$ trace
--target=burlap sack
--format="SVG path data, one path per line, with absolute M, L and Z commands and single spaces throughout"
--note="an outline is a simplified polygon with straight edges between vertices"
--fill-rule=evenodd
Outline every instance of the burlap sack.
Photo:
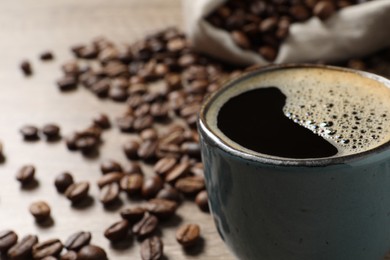
M 319 60 L 329 62 L 367 55 L 377 50 L 390 46 L 390 0 L 375 0 L 342 9 L 323 22 L 315 16 L 303 23 L 294 23 L 290 28 L 290 34 L 281 46 L 278 54 L 275 63 L 309 62 Z M 224 2 L 226 0 L 183 0 L 186 31 L 190 40 L 197 50 L 236 64 L 258 64 L 265 65 L 269 63 L 258 54 L 252 51 L 244 50 L 238 47 L 227 32 L 210 25 L 204 18 Z

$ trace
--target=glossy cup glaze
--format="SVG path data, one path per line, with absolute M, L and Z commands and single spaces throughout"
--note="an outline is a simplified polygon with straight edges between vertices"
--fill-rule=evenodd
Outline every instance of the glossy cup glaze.
M 314 65 L 285 65 L 271 67 L 250 73 L 227 84 L 204 103 L 199 117 L 198 126 L 201 137 L 202 157 L 205 168 L 205 175 L 210 207 L 219 233 L 224 241 L 239 259 L 276 260 L 381 260 L 390 248 L 390 142 L 362 153 L 347 156 L 332 158 L 295 160 L 295 159 L 272 158 L 258 154 L 249 154 L 232 147 L 213 131 L 206 119 L 206 114 L 218 95 L 222 95 L 227 88 L 234 88 L 241 81 L 265 71 L 313 67 L 334 70 L 349 71 L 379 81 L 390 88 L 390 81 L 372 74 L 342 68 Z

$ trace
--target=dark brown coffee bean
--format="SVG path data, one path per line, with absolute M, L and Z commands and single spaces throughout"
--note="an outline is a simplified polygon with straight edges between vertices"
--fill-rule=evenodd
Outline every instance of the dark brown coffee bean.
M 110 87 L 110 83 L 109 81 L 104 79 L 100 80 L 98 80 L 96 76 L 88 76 L 86 79 L 86 83 L 83 85 L 88 85 L 90 86 L 90 90 L 97 96 L 100 98 L 104 98 L 108 96 L 109 91 Z
M 104 231 L 104 236 L 109 240 L 112 242 L 116 242 L 124 239 L 127 237 L 129 229 L 129 223 L 128 221 L 124 219 L 113 224 Z
M 8 250 L 9 249 L 17 243 L 18 237 L 18 236 L 14 231 L 10 230 L 4 230 L 0 231 L 0 252 L 1 254 L 5 254 Z
M 190 164 L 187 162 L 182 162 L 178 164 L 166 173 L 165 181 L 169 183 L 173 183 L 180 178 L 184 177 L 188 172 L 190 167 Z
M 65 192 L 65 196 L 73 203 L 76 203 L 88 197 L 89 187 L 89 183 L 85 181 L 84 182 L 80 182 L 74 183 L 67 188 Z
M 32 249 L 33 258 L 36 259 L 41 259 L 50 256 L 58 256 L 64 247 L 59 239 L 50 239 L 36 244 L 35 244 Z
M 157 227 L 159 222 L 157 217 L 152 215 L 147 212 L 146 212 L 141 220 L 136 223 L 132 228 L 132 233 L 140 237 L 144 237 L 148 235 L 149 235 L 155 231 Z
M 130 141 L 126 141 L 123 146 L 123 150 L 125 154 L 128 159 L 136 159 L 138 158 L 138 154 L 137 153 L 140 146 L 138 142 L 134 140 L 128 140 Z
M 276 57 L 277 53 L 276 49 L 274 47 L 270 46 L 263 46 L 259 48 L 259 53 L 262 57 L 268 61 L 274 61 Z
M 182 83 L 181 78 L 182 77 L 178 74 L 170 73 L 171 74 L 167 74 L 164 79 L 166 84 L 167 84 L 170 90 L 175 90 L 180 88 Z
M 20 129 L 20 133 L 22 134 L 24 139 L 27 140 L 37 140 L 39 138 L 38 135 L 38 128 L 32 125 L 25 125 Z
M 163 199 L 152 199 L 142 206 L 147 210 L 147 211 L 161 219 L 165 219 L 170 217 L 175 214 L 178 205 L 175 201 Z
M 156 173 L 161 176 L 166 176 L 168 172 L 172 170 L 175 166 L 177 163 L 177 159 L 173 157 L 167 157 L 160 159 L 154 166 L 154 168 L 153 168 L 155 172 Z
M 29 208 L 30 213 L 32 214 L 37 222 L 41 222 L 47 220 L 50 216 L 51 211 L 50 207 L 46 202 L 42 201 L 38 201 L 33 203 L 32 203 Z
M 181 197 L 179 192 L 174 188 L 169 185 L 168 185 L 165 187 L 157 193 L 156 198 L 161 199 L 167 200 L 174 201 L 178 203 L 181 201 Z
M 160 143 L 157 148 L 156 152 L 156 156 L 159 158 L 171 157 L 178 158 L 180 157 L 182 153 L 180 149 L 179 145 L 175 144 L 168 144 Z
M 117 118 L 117 125 L 122 132 L 132 132 L 130 131 L 134 130 L 133 126 L 135 118 L 131 115 L 126 115 L 119 118 Z
M 58 125 L 54 124 L 47 124 L 42 127 L 42 132 L 46 137 L 48 139 L 54 139 L 59 137 L 60 133 L 60 127 Z
M 153 117 L 150 115 L 143 115 L 145 116 L 138 117 L 134 120 L 133 124 L 133 128 L 137 131 L 139 132 L 145 129 L 152 127 L 154 122 Z
M 56 188 L 58 192 L 63 193 L 70 185 L 74 183 L 73 176 L 69 173 L 67 171 L 56 176 L 54 183 Z
M 114 61 L 109 61 L 104 67 L 104 71 L 107 76 L 112 78 L 122 76 L 128 77 L 129 75 L 128 69 L 126 65 L 121 63 L 122 62 Z
M 176 239 L 182 246 L 187 247 L 195 245 L 199 240 L 200 236 L 200 229 L 199 225 L 195 224 L 186 224 L 182 226 L 176 231 Z
M 77 258 L 77 260 L 108 260 L 106 252 L 102 248 L 95 245 L 87 245 L 83 247 L 82 247 L 78 253 Z
M 121 190 L 126 192 L 126 193 L 130 195 L 140 193 L 141 190 L 143 185 L 143 175 L 139 174 L 133 174 L 129 175 L 126 175 L 121 178 L 120 183 Z
M 175 38 L 168 41 L 167 46 L 168 50 L 172 52 L 179 52 L 183 50 L 186 46 L 187 44 L 185 40 L 181 38 Z
M 152 128 L 150 128 L 143 130 L 140 134 L 140 136 L 143 141 L 150 140 L 157 140 L 158 138 L 158 134 L 156 130 Z
M 103 174 L 106 174 L 112 172 L 122 172 L 122 167 L 120 163 L 116 161 L 112 160 L 106 160 L 102 162 L 100 166 L 100 169 Z
M 103 129 L 106 129 L 110 127 L 110 121 L 107 115 L 105 114 L 99 114 L 93 118 L 93 123 L 97 126 Z
M 209 212 L 209 208 L 208 199 L 207 191 L 205 190 L 203 190 L 198 193 L 195 199 L 195 202 L 200 209 L 205 212 Z
M 67 147 L 70 151 L 74 151 L 78 149 L 76 144 L 77 140 L 79 137 L 80 136 L 76 133 L 72 133 L 72 134 L 68 136 L 65 138 L 65 142 Z
M 139 174 L 143 175 L 143 171 L 139 163 L 134 161 L 130 161 L 124 168 L 124 173 L 127 174 Z
M 309 10 L 303 5 L 301 5 L 297 4 L 299 5 L 294 5 L 290 8 L 290 12 L 291 16 L 297 20 L 298 21 L 303 21 L 309 18 L 310 16 L 310 14 Z
M 251 47 L 251 44 L 248 38 L 243 32 L 239 31 L 233 31 L 231 34 L 231 36 L 233 40 L 238 46 L 242 48 L 247 49 Z
M 135 207 L 125 208 L 120 211 L 120 214 L 123 219 L 125 219 L 131 223 L 137 222 L 142 219 L 146 210 L 144 207 L 137 206 Z
M 25 165 L 18 171 L 16 175 L 16 179 L 23 185 L 26 185 L 34 181 L 35 173 L 35 167 L 31 165 Z
M 61 91 L 67 91 L 75 89 L 77 86 L 77 79 L 73 76 L 67 75 L 69 76 L 64 76 L 64 77 L 58 80 L 57 81 L 57 85 Z
M 146 178 L 146 179 L 143 184 L 142 189 L 142 196 L 145 198 L 151 198 L 155 196 L 163 187 L 163 183 L 160 177 L 156 175 Z
M 7 254 L 10 259 L 15 260 L 19 260 L 32 259 L 32 249 L 34 245 L 38 243 L 38 237 L 34 235 L 27 235 L 24 237 L 17 243 L 9 249 Z
M 141 245 L 141 256 L 142 260 L 158 260 L 162 258 L 163 254 L 163 243 L 159 237 L 155 236 L 154 236 L 144 240 Z
M 122 172 L 109 172 L 99 178 L 97 182 L 99 188 L 102 188 L 107 185 L 113 183 L 119 183 L 119 182 L 125 174 Z
M 119 184 L 114 182 L 106 185 L 101 188 L 100 192 L 99 199 L 104 205 L 105 206 L 107 206 L 113 203 L 118 200 L 119 196 Z
M 179 179 L 175 184 L 175 188 L 179 191 L 185 194 L 191 195 L 196 193 L 204 189 L 205 187 L 204 178 L 200 176 L 189 176 Z
M 144 99 L 143 99 L 142 95 L 136 94 L 138 95 L 131 95 L 127 100 L 127 105 L 132 108 L 135 109 L 144 103 Z
M 44 61 L 52 60 L 54 57 L 53 53 L 50 51 L 44 51 L 44 52 L 40 54 L 40 59 Z
M 143 160 L 149 160 L 155 158 L 157 146 L 157 142 L 155 141 L 148 140 L 141 143 L 139 148 L 137 152 L 138 157 L 142 159 Z
M 128 96 L 127 90 L 118 87 L 112 88 L 112 86 L 109 90 L 108 95 L 111 99 L 118 102 L 122 102 L 126 101 L 126 100 Z
M 59 259 L 64 260 L 77 260 L 77 252 L 73 251 L 68 251 L 62 255 L 61 254 L 61 258 Z
M 313 10 L 313 14 L 318 17 L 322 20 L 325 20 L 335 13 L 336 9 L 336 8 L 333 2 L 329 1 L 325 1 L 323 0 L 316 3 L 314 8 Z
M 76 139 L 75 144 L 76 148 L 82 152 L 87 154 L 92 152 L 96 150 L 97 147 L 99 142 L 97 138 L 92 136 L 80 136 L 80 137 Z
M 169 114 L 169 107 L 168 103 L 158 102 L 153 104 L 152 104 L 150 108 L 150 112 L 151 116 L 157 120 L 164 120 L 168 118 Z
M 78 61 L 69 61 L 62 65 L 62 71 L 63 71 L 65 75 L 69 75 L 75 77 L 79 74 L 79 66 L 77 62 Z
M 25 60 L 21 62 L 20 67 L 22 71 L 25 76 L 28 76 L 32 74 L 32 68 L 31 63 L 27 60 Z
M 73 53 L 77 56 L 75 57 L 86 59 L 95 59 L 98 55 L 98 50 L 95 46 L 91 45 L 86 45 L 88 46 L 77 46 L 73 48 L 72 49 Z
M 91 234 L 90 232 L 80 231 L 78 232 L 77 232 L 68 237 L 68 238 L 64 244 L 64 247 L 69 250 L 77 251 L 81 249 L 83 247 L 89 244 L 91 240 Z

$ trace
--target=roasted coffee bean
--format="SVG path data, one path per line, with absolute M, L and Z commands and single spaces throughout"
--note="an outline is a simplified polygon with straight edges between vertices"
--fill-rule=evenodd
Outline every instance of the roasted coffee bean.
M 98 50 L 95 46 L 91 45 L 86 45 L 88 46 L 76 46 L 72 48 L 73 54 L 77 56 L 75 57 L 86 59 L 93 59 L 97 57 L 98 55 Z
M 124 169 L 124 173 L 127 174 L 139 174 L 143 175 L 143 171 L 139 163 L 134 161 L 130 161 L 127 165 L 125 165 Z
M 77 77 L 79 73 L 79 66 L 77 62 L 78 61 L 69 61 L 62 65 L 62 71 L 63 71 L 65 75 L 74 76 L 72 77 Z
M 50 51 L 44 51 L 44 52 L 40 54 L 40 59 L 44 61 L 51 60 L 55 57 L 54 56 L 52 52 Z
M 207 191 L 205 190 L 203 190 L 198 193 L 195 199 L 195 202 L 200 209 L 205 212 L 209 212 L 209 208 L 208 199 Z
M 60 127 L 58 125 L 54 124 L 47 124 L 42 127 L 42 132 L 46 137 L 46 138 L 50 140 L 50 139 L 54 139 L 59 137 L 60 133 Z
M 59 259 L 64 260 L 77 260 L 77 252 L 73 251 L 68 251 L 62 255 L 61 254 L 61 258 Z
M 200 229 L 199 225 L 195 224 L 186 224 L 182 226 L 176 231 L 176 239 L 182 246 L 187 247 L 195 245 L 199 240 L 200 236 Z
M 182 153 L 180 149 L 179 145 L 175 144 L 167 144 L 161 143 L 157 146 L 156 155 L 158 158 L 171 157 L 178 158 L 180 157 Z
M 146 210 L 144 207 L 137 206 L 135 207 L 125 208 L 120 211 L 120 214 L 123 219 L 125 219 L 131 223 L 134 223 L 140 221 L 143 217 Z
M 128 140 L 130 141 L 126 141 L 123 145 L 123 150 L 125 154 L 128 159 L 136 159 L 138 158 L 138 154 L 137 153 L 140 146 L 140 145 L 137 141 L 133 140 Z
M 77 260 L 108 260 L 106 252 L 101 247 L 94 245 L 85 245 L 87 246 L 82 247 L 78 253 L 77 258 Z
M 25 60 L 21 62 L 20 67 L 22 71 L 25 76 L 28 76 L 32 74 L 32 68 L 31 63 L 27 60 Z
M 150 140 L 157 140 L 158 138 L 158 134 L 156 130 L 152 128 L 150 128 L 143 130 L 140 134 L 140 136 L 143 141 Z
M 3 254 L 7 252 L 8 250 L 9 249 L 17 243 L 18 237 L 18 236 L 14 231 L 10 230 L 4 230 L 0 231 L 0 253 Z
M 81 249 L 83 247 L 89 244 L 91 240 L 91 234 L 90 232 L 80 231 L 78 232 L 77 232 L 68 237 L 68 238 L 64 244 L 64 247 L 69 250 L 77 251 Z
M 106 160 L 102 162 L 100 166 L 100 169 L 103 174 L 106 174 L 112 172 L 122 172 L 122 167 L 120 163 L 116 161 L 112 160 Z
M 155 236 L 154 236 L 144 240 L 141 245 L 141 256 L 142 260 L 158 260 L 162 258 L 163 254 L 163 243 L 159 237 Z
M 178 203 L 181 201 L 181 197 L 179 192 L 174 188 L 169 185 L 168 185 L 165 187 L 157 193 L 156 198 L 161 199 L 169 200 L 174 201 Z
M 138 157 L 142 159 L 143 160 L 150 160 L 155 158 L 157 146 L 157 142 L 155 141 L 148 140 L 141 143 L 139 148 L 137 152 Z
M 138 117 L 134 120 L 133 124 L 133 128 L 137 131 L 139 132 L 145 129 L 152 127 L 152 126 L 154 122 L 153 117 L 150 115 L 143 115 L 145 116 Z
M 103 129 L 106 129 L 110 127 L 110 121 L 107 115 L 105 114 L 99 114 L 93 118 L 93 123 L 97 126 Z
M 50 216 L 51 211 L 50 207 L 46 202 L 42 201 L 38 201 L 33 203 L 32 203 L 29 208 L 30 213 L 32 214 L 37 222 L 41 222 L 47 220 Z
M 145 180 L 142 187 L 142 196 L 145 198 L 151 198 L 155 196 L 163 187 L 163 183 L 160 177 L 156 175 L 155 175 L 145 179 Z
M 193 166 L 190 168 L 190 172 L 194 175 L 196 176 L 200 176 L 204 177 L 204 170 L 203 163 L 199 162 L 200 163 L 197 163 Z
M 127 237 L 129 229 L 129 223 L 128 221 L 124 219 L 113 224 L 104 231 L 104 236 L 109 240 L 112 242 L 116 242 L 124 239 Z
M 128 96 L 127 90 L 122 88 L 116 87 L 115 88 L 111 87 L 108 92 L 108 96 L 113 100 L 118 102 L 122 102 L 126 101 L 126 100 Z
M 18 171 L 16 175 L 16 179 L 23 185 L 26 185 L 34 181 L 35 173 L 35 167 L 31 165 L 25 165 Z
M 250 41 L 244 33 L 240 31 L 233 31 L 231 34 L 231 36 L 234 41 L 239 47 L 247 49 L 251 47 Z
M 67 171 L 56 176 L 54 183 L 56 188 L 58 192 L 63 193 L 70 185 L 74 183 L 73 176 L 69 173 Z
M 323 1 L 318 1 L 315 5 L 313 10 L 313 14 L 318 17 L 322 20 L 325 20 L 331 16 L 336 11 L 336 7 L 333 2 L 329 1 L 327 1 L 321 0 Z
M 20 130 L 20 132 L 25 140 L 37 140 L 39 138 L 38 133 L 38 128 L 32 125 L 24 125 Z
M 142 95 L 138 94 L 136 95 L 131 95 L 127 100 L 127 102 L 126 102 L 128 106 L 134 109 L 135 109 L 144 103 L 144 99 L 143 99 Z
M 274 47 L 270 46 L 263 46 L 259 48 L 259 53 L 262 57 L 268 61 L 272 61 L 275 60 L 277 53 L 276 49 Z
M 119 183 L 119 182 L 122 178 L 124 175 L 124 173 L 122 172 L 109 172 L 102 176 L 98 179 L 97 183 L 100 189 L 107 185 L 113 183 Z
M 61 91 L 67 91 L 75 89 L 77 86 L 77 79 L 73 76 L 67 75 L 69 76 L 64 76 L 64 77 L 58 80 L 57 81 L 57 85 Z
M 141 190 L 143 185 L 143 175 L 139 174 L 133 174 L 129 175 L 124 175 L 120 181 L 120 186 L 121 190 L 126 192 L 126 193 L 130 195 L 140 193 Z
M 65 196 L 73 203 L 76 203 L 88 197 L 89 187 L 89 183 L 85 181 L 84 182 L 80 182 L 74 183 L 67 188 L 65 192 Z
M 100 192 L 99 199 L 104 205 L 105 206 L 107 206 L 113 203 L 118 200 L 119 196 L 119 184 L 114 182 L 106 185 L 101 188 Z
M 76 133 L 74 133 L 70 135 L 65 138 L 65 142 L 67 147 L 70 151 L 74 151 L 78 149 L 76 144 L 77 140 L 79 137 L 80 136 Z
M 155 172 L 156 173 L 161 176 L 166 176 L 168 172 L 174 168 L 177 163 L 177 159 L 173 157 L 167 157 L 160 159 L 154 166 L 154 168 L 153 168 Z
M 122 132 L 130 132 L 134 130 L 133 126 L 135 118 L 131 115 L 126 115 L 119 118 L 117 118 L 116 123 L 117 121 L 117 125 Z
M 157 217 L 146 212 L 141 220 L 136 223 L 132 228 L 132 233 L 140 237 L 144 237 L 153 233 L 157 228 L 159 222 Z
M 190 165 L 188 162 L 182 162 L 178 164 L 166 173 L 165 181 L 169 183 L 173 183 L 180 178 L 181 178 L 187 175 L 189 171 Z
M 60 240 L 58 239 L 50 239 L 36 244 L 35 244 L 32 249 L 32 254 L 34 259 L 41 259 L 50 256 L 59 256 L 59 255 L 63 248 L 63 246 Z
M 179 74 L 170 73 L 166 75 L 164 79 L 166 84 L 167 84 L 170 90 L 175 90 L 180 88 L 181 86 L 181 78 Z
M 97 138 L 92 136 L 83 136 L 76 139 L 75 145 L 79 151 L 80 150 L 83 153 L 87 154 L 92 152 L 95 151 L 99 142 Z
M 54 256 L 47 256 L 43 258 L 40 259 L 43 260 L 58 260 L 58 258 Z
M 112 78 L 122 76 L 128 77 L 129 75 L 128 69 L 126 65 L 121 63 L 122 62 L 114 61 L 109 61 L 104 67 L 104 71 L 107 76 Z
M 17 260 L 32 259 L 32 250 L 34 245 L 38 243 L 38 237 L 34 235 L 27 235 L 24 237 L 17 243 L 9 249 L 7 254 L 9 258 L 13 260 Z
M 200 144 L 196 142 L 185 142 L 181 144 L 181 148 L 180 146 L 182 152 L 191 156 L 196 157 L 200 157 Z
M 150 113 L 153 118 L 157 120 L 164 120 L 168 118 L 169 114 L 169 107 L 168 103 L 158 102 L 153 104 L 152 104 L 150 108 Z
M 168 41 L 167 46 L 168 50 L 172 52 L 179 52 L 183 50 L 186 46 L 187 44 L 185 40 L 186 39 L 179 38 L 175 38 Z
M 191 195 L 196 193 L 204 189 L 205 187 L 204 178 L 200 176 L 189 176 L 179 179 L 175 184 L 175 188 L 179 191 L 185 194 Z
M 176 202 L 171 200 L 161 199 L 152 199 L 142 206 L 147 210 L 147 211 L 161 219 L 165 219 L 170 217 L 175 214 L 176 210 L 178 206 Z

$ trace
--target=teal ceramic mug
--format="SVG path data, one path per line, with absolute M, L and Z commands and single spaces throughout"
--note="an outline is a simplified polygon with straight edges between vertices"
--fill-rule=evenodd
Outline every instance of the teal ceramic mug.
M 369 73 L 334 67 L 311 65 L 287 65 L 271 67 L 250 73 L 228 83 L 205 102 L 199 115 L 198 128 L 201 136 L 202 158 L 204 163 L 206 183 L 211 211 L 219 233 L 226 244 L 239 259 L 278 260 L 368 260 L 383 259 L 390 248 L 390 144 L 389 123 L 386 118 L 390 96 L 390 81 L 386 79 Z M 349 94 L 342 99 L 344 103 L 362 102 L 359 113 L 369 108 L 371 116 L 359 118 L 365 128 L 383 129 L 378 136 L 371 135 L 367 138 L 382 140 L 372 143 L 359 133 L 354 142 L 360 145 L 358 149 L 341 136 L 335 135 L 328 131 L 317 131 L 323 126 L 319 124 L 315 133 L 334 145 L 338 150 L 337 154 L 318 158 L 291 158 L 255 151 L 240 144 L 219 128 L 219 114 L 226 103 L 233 98 L 252 90 L 282 84 L 310 84 L 325 88 L 327 84 L 338 87 L 338 91 L 344 91 L 342 87 L 355 83 L 359 98 Z M 242 128 L 248 127 L 241 120 L 240 113 L 249 113 L 237 106 L 238 116 L 231 119 Z M 363 98 L 365 94 L 376 95 L 381 101 L 375 104 L 376 100 Z M 344 134 L 356 135 L 351 122 Z M 336 116 L 343 117 L 346 106 L 335 110 Z M 363 89 L 368 85 L 373 89 L 381 89 L 377 94 Z M 311 128 L 301 120 L 301 127 Z M 370 121 L 372 117 L 378 116 L 378 121 Z M 334 99 L 344 95 L 335 93 Z M 326 105 L 320 109 L 327 112 Z M 376 109 L 380 110 L 380 116 L 376 114 Z M 344 129 L 336 125 L 334 129 Z M 250 111 L 255 115 L 259 111 Z M 285 110 L 286 117 L 291 116 Z M 305 102 L 316 102 L 311 99 Z M 362 132 L 368 129 L 357 129 Z

